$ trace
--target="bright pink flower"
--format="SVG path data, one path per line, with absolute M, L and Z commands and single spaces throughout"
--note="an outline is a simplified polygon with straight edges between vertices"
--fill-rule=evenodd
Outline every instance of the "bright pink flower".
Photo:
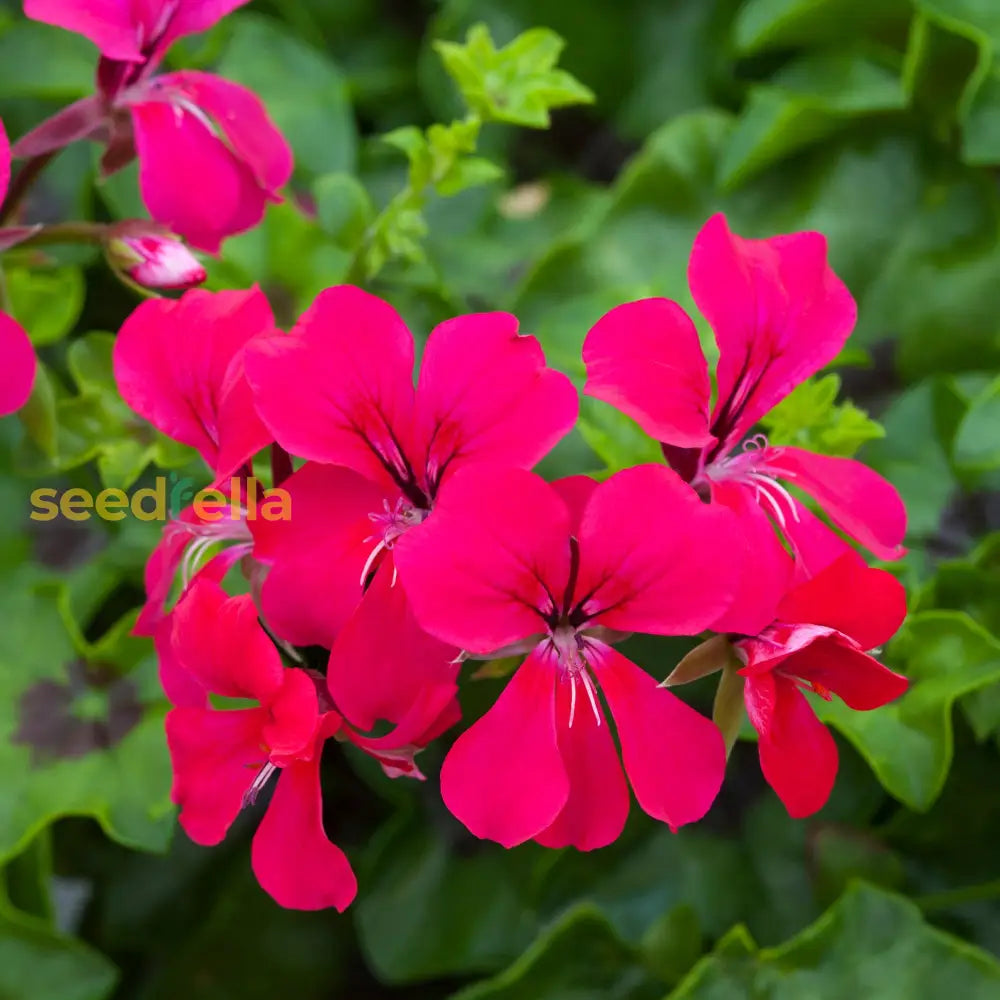
M 173 643 L 175 655 L 206 690 L 228 698 L 251 699 L 257 707 L 222 710 L 206 706 L 173 708 L 166 717 L 166 731 L 174 772 L 172 798 L 180 807 L 180 823 L 193 841 L 205 845 L 219 844 L 243 806 L 251 804 L 275 771 L 281 772 L 275 792 L 252 843 L 252 865 L 259 883 L 281 906 L 310 910 L 332 906 L 342 911 L 356 895 L 356 880 L 344 853 L 329 841 L 323 828 L 319 766 L 323 743 L 341 727 L 336 713 L 321 713 L 314 680 L 303 669 L 285 669 L 275 648 L 259 624 L 251 596 L 229 598 L 215 582 L 198 581 L 174 611 Z
M 426 694 L 426 684 L 453 687 L 457 666 L 449 663 L 457 651 L 423 633 L 412 620 L 404 586 L 397 585 L 392 555 L 399 538 L 422 531 L 441 485 L 461 467 L 476 461 L 532 466 L 574 425 L 578 401 L 568 378 L 547 368 L 537 340 L 518 334 L 515 317 L 498 313 L 460 317 L 437 326 L 428 340 L 416 390 L 413 383 L 414 340 L 400 317 L 387 303 L 354 287 L 343 286 L 324 291 L 289 336 L 255 342 L 247 351 L 246 368 L 261 417 L 287 451 L 311 460 L 282 484 L 291 493 L 294 517 L 287 521 L 254 522 L 255 557 L 271 566 L 260 595 L 265 618 L 281 637 L 296 644 L 333 647 L 328 678 L 335 704 L 353 724 L 367 731 L 379 717 L 399 723 Z
M 887 641 L 899 627 L 906 613 L 905 589 L 891 574 L 867 567 L 854 552 L 846 553 L 810 580 L 792 589 L 781 603 L 775 620 L 757 635 L 736 641 L 736 651 L 746 665 L 739 671 L 745 678 L 745 702 L 750 719 L 759 735 L 759 753 L 764 776 L 794 818 L 811 815 L 826 803 L 834 784 L 838 763 L 836 744 L 825 726 L 817 719 L 802 691 L 811 691 L 828 700 L 833 692 L 854 710 L 871 710 L 892 701 L 906 691 L 908 681 L 865 653 Z
M 202 283 L 207 277 L 205 269 L 180 240 L 163 227 L 135 220 L 129 220 L 111 227 L 105 244 L 107 254 L 112 266 L 122 271 L 135 282 L 147 288 L 174 290 L 191 288 Z
M 787 581 L 780 574 L 782 562 L 769 522 L 773 520 L 795 549 L 806 545 L 804 508 L 780 482 L 788 482 L 811 494 L 836 524 L 880 558 L 898 558 L 905 529 L 905 509 L 893 486 L 858 461 L 817 455 L 795 447 L 771 447 L 760 434 L 739 445 L 757 422 L 798 384 L 836 357 L 855 323 L 856 306 L 847 289 L 828 266 L 824 236 L 808 232 L 750 241 L 731 233 L 723 216 L 717 215 L 707 222 L 695 241 L 688 271 L 693 298 L 712 328 L 720 353 L 715 404 L 710 409 L 711 385 L 695 326 L 678 304 L 665 299 L 649 299 L 618 306 L 602 318 L 588 334 L 583 350 L 588 376 L 585 392 L 622 410 L 661 443 L 670 465 L 698 490 L 737 512 L 758 558 L 748 570 L 728 629 L 752 631 L 765 624 Z M 807 531 L 824 530 L 813 518 Z
M 262 217 L 267 201 L 281 201 L 278 191 L 287 181 L 292 171 L 292 152 L 269 118 L 260 100 L 246 88 L 207 73 L 188 70 L 153 76 L 167 48 L 179 36 L 205 30 L 245 0 L 148 0 L 138 4 L 107 0 L 99 4 L 70 0 L 25 0 L 26 15 L 86 35 L 103 53 L 97 72 L 99 94 L 77 102 L 41 124 L 15 145 L 16 156 L 35 156 L 83 138 L 94 138 L 107 144 L 101 169 L 108 175 L 139 155 L 141 196 L 154 219 L 182 235 L 195 246 L 214 254 L 223 238 L 256 225 Z
M 25 331 L 12 317 L 0 312 L 0 416 L 4 416 L 21 408 L 30 396 L 35 377 L 37 363 L 33 347 Z M 2 121 L 0 121 L 0 206 L 2 206 L 10 178 L 10 151 Z M 10 230 L 0 230 L 0 251 L 11 245 L 11 241 L 4 242 L 4 234 Z
M 628 811 L 628 795 L 613 740 L 598 700 L 602 690 L 616 724 L 625 770 L 642 809 L 675 828 L 703 817 L 720 789 L 726 754 L 719 730 L 610 646 L 631 631 L 664 635 L 697 633 L 718 617 L 732 599 L 736 521 L 726 509 L 707 505 L 667 467 L 647 465 L 621 471 L 599 486 L 582 476 L 549 485 L 531 472 L 480 466 L 463 468 L 444 484 L 431 519 L 399 540 L 395 558 L 420 625 L 442 639 L 477 655 L 529 652 L 494 706 L 458 739 L 443 763 L 440 786 L 447 806 L 475 835 L 511 846 L 533 838 L 544 845 L 592 849 L 612 842 L 621 831 Z
M 221 482 L 238 470 L 273 439 L 257 416 L 244 372 L 244 351 L 249 342 L 277 334 L 271 309 L 264 294 L 256 288 L 246 291 L 189 291 L 178 300 L 154 299 L 141 303 L 124 323 L 116 339 L 113 356 L 114 373 L 121 397 L 134 411 L 172 439 L 196 448 Z

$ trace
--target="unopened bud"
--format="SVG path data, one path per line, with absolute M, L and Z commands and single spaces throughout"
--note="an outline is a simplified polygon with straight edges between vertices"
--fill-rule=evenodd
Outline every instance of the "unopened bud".
M 176 290 L 189 288 L 202 283 L 207 277 L 205 269 L 180 239 L 167 230 L 150 223 L 129 221 L 110 227 L 106 243 L 106 252 L 111 266 L 141 286 L 153 289 Z

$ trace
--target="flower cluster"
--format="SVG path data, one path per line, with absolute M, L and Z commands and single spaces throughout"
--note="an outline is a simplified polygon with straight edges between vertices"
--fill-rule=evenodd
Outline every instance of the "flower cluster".
M 283 906 L 347 907 L 357 890 L 351 867 L 323 830 L 320 757 L 331 742 L 349 742 L 378 761 L 387 775 L 420 778 L 417 753 L 459 721 L 458 682 L 464 660 L 524 657 L 493 706 L 457 736 L 439 775 L 443 802 L 474 835 L 511 846 L 530 840 L 552 847 L 598 848 L 616 840 L 627 818 L 631 790 L 642 810 L 674 829 L 705 816 L 724 781 L 727 736 L 670 690 L 690 670 L 680 669 L 665 686 L 621 653 L 617 645 L 631 634 L 714 637 L 742 690 L 765 777 L 793 816 L 808 816 L 827 801 L 837 768 L 836 746 L 805 695 L 838 696 L 852 709 L 871 710 L 902 694 L 907 682 L 868 654 L 896 631 L 906 611 L 903 589 L 891 574 L 867 566 L 845 535 L 884 560 L 900 556 L 906 515 L 894 488 L 861 463 L 768 444 L 754 429 L 770 408 L 839 353 L 856 320 L 853 299 L 827 263 L 825 240 L 816 233 L 743 240 L 717 215 L 699 233 L 690 262 L 690 290 L 720 349 L 714 391 L 695 325 L 676 303 L 654 298 L 619 306 L 602 318 L 584 339 L 585 392 L 620 409 L 663 445 L 664 462 L 623 469 L 600 482 L 583 475 L 548 482 L 530 470 L 575 426 L 579 397 L 570 379 L 547 366 L 540 344 L 504 312 L 458 316 L 430 332 L 414 384 L 415 339 L 391 305 L 352 285 L 327 289 L 286 334 L 278 329 L 262 291 L 189 292 L 177 301 L 147 301 L 127 320 L 116 341 L 113 366 L 124 401 L 161 431 L 199 450 L 217 483 L 235 476 L 250 491 L 260 452 L 269 452 L 273 484 L 289 491 L 292 516 L 276 521 L 242 516 L 210 521 L 191 508 L 169 523 L 146 568 L 147 600 L 136 630 L 156 639 L 163 687 L 173 706 L 166 724 L 182 827 L 198 843 L 213 844 L 272 781 L 275 790 L 254 839 L 251 863 L 262 886 Z M 798 490 L 813 499 L 839 532 L 808 507 Z M 106 37 L 109 57 L 135 56 Z

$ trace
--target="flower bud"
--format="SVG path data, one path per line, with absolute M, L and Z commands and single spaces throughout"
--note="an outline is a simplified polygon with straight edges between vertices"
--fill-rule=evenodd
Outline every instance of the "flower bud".
M 186 289 L 202 283 L 207 276 L 204 268 L 180 239 L 166 229 L 155 224 L 129 220 L 111 227 L 105 245 L 109 262 L 115 270 L 123 273 L 139 285 L 154 289 Z

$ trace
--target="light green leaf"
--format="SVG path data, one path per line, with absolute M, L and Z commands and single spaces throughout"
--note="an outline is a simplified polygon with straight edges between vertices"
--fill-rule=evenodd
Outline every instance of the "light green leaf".
M 954 458 L 957 465 L 976 472 L 986 471 L 1000 467 L 1000 377 L 992 381 L 980 394 L 973 398 L 965 415 L 958 427 L 954 442 Z
M 20 21 L 0 34 L 0 94 L 4 97 L 34 97 L 68 101 L 92 93 L 94 85 L 95 51 L 93 45 L 81 36 L 58 28 L 31 21 Z
M 25 329 L 36 346 L 43 346 L 56 342 L 70 333 L 79 318 L 84 303 L 84 283 L 80 269 L 73 267 L 48 270 L 30 270 L 22 268 L 12 268 L 7 273 L 8 290 L 12 306 L 12 313 Z

